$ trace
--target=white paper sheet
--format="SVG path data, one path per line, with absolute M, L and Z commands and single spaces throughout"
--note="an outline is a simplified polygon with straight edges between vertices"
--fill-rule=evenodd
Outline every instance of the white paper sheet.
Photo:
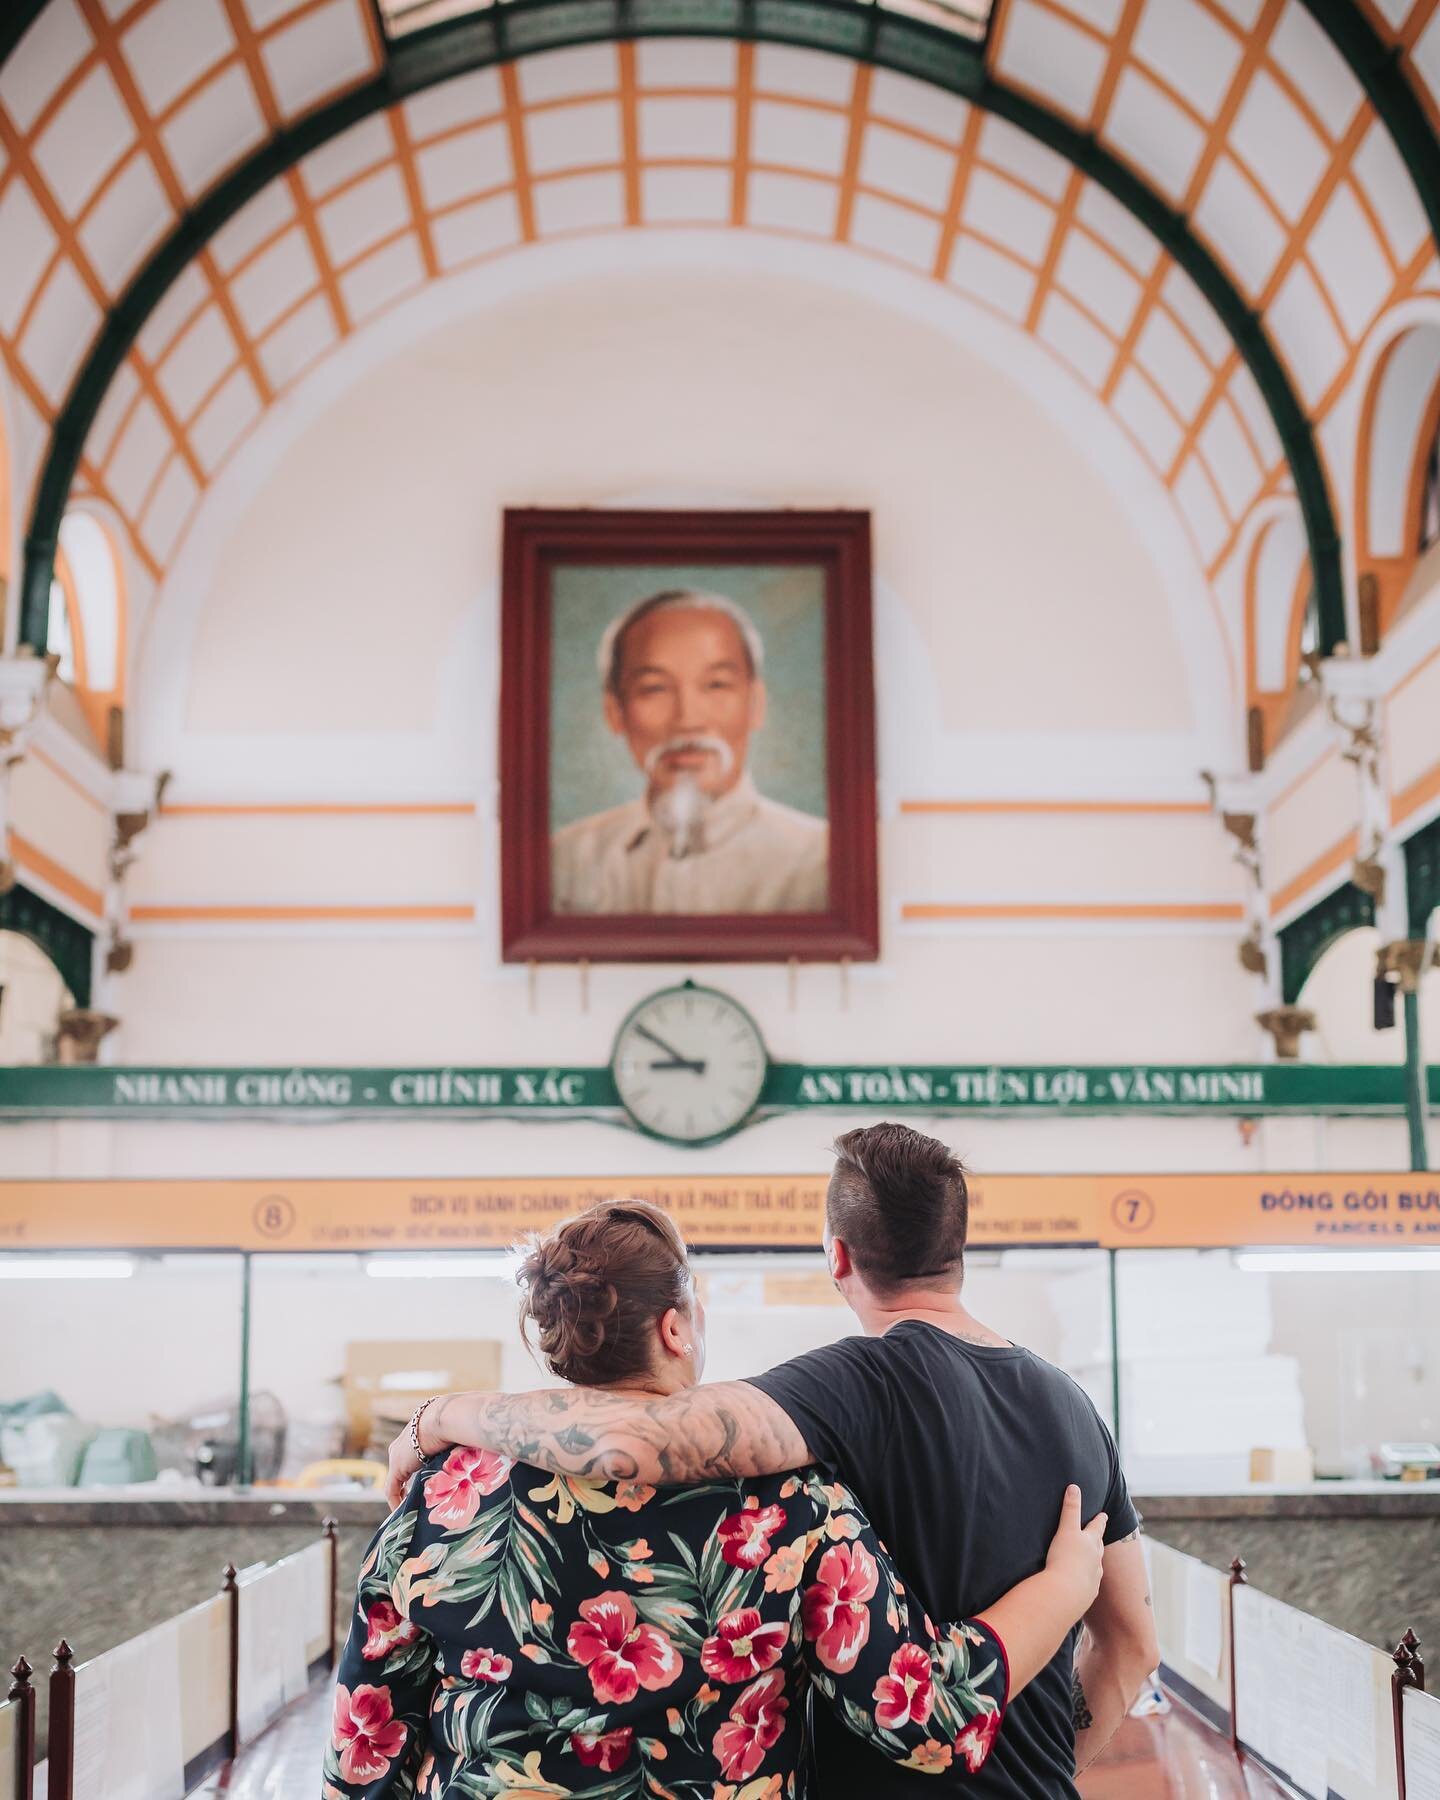
M 302 1697 L 309 1687 L 305 1649 L 309 1634 L 307 1616 L 308 1582 L 301 1558 L 292 1557 L 240 1586 L 239 1723 L 242 1744 L 251 1741 L 291 1701 Z
M 1184 1654 L 1187 1661 L 1213 1678 L 1218 1678 L 1222 1660 L 1223 1592 L 1224 1577 L 1195 1559 L 1187 1559 L 1185 1570 L 1185 1623 Z
M 1332 1761 L 1361 1776 L 1368 1786 L 1376 1781 L 1376 1748 L 1375 1665 L 1384 1659 L 1371 1646 L 1338 1631 L 1331 1631 L 1327 1647 L 1327 1729 Z
M 310 1545 L 298 1558 L 304 1580 L 304 1619 L 307 1644 L 323 1638 L 325 1649 L 329 1647 L 329 1632 L 328 1611 L 330 1603 L 330 1552 L 327 1544 Z
M 178 1621 L 172 1620 L 79 1668 L 76 1679 L 75 1800 L 183 1800 L 184 1784 L 181 1736 L 181 1689 Z
M 1243 1587 L 1235 1592 L 1236 1626 L 1237 1708 L 1240 1738 L 1315 1800 L 1324 1800 L 1328 1788 L 1327 1649 L 1328 1628 L 1265 1595 Z
M 1440 1698 L 1408 1689 L 1403 1698 L 1403 1738 L 1405 1758 L 1407 1800 L 1440 1800 Z

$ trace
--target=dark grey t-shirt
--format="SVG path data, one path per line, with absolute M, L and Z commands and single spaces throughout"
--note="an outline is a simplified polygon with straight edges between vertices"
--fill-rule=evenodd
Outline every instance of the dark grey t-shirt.
M 929 1615 L 937 1620 L 976 1614 L 1043 1566 L 1067 1483 L 1081 1485 L 1084 1517 L 1108 1511 L 1107 1543 L 1130 1535 L 1138 1525 L 1112 1436 L 1090 1400 L 1068 1375 L 1023 1348 L 977 1346 L 926 1322 L 906 1319 L 879 1338 L 854 1337 L 801 1356 L 752 1381 L 788 1413 L 818 1462 L 852 1487 Z M 975 1800 L 1076 1800 L 1072 1711 L 1074 1635 L 1008 1709 L 999 1741 L 979 1773 L 938 1777 L 898 1768 L 846 1733 L 823 1709 L 813 1709 L 819 1792 L 827 1800 L 917 1800 L 923 1792 L 935 1800 L 952 1787 Z

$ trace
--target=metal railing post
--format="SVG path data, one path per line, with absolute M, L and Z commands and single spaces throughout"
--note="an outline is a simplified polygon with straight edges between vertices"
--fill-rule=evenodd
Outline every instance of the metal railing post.
M 1238 1733 L 1236 1631 L 1235 1597 L 1237 1589 L 1248 1584 L 1245 1561 L 1237 1556 L 1232 1560 L 1230 1571 L 1229 1643 L 1230 1677 L 1230 1737 L 1233 1750 L 1238 1759 L 1243 1753 Z
M 1419 1656 L 1419 1641 L 1412 1629 L 1407 1629 L 1391 1657 L 1396 1666 L 1391 1679 L 1393 1728 L 1394 1733 L 1398 1800 L 1407 1800 L 1407 1788 L 1404 1743 L 1403 1712 L 1404 1690 L 1408 1687 L 1424 1692 L 1425 1674 L 1424 1660 Z
M 63 1638 L 55 1649 L 55 1662 L 49 1680 L 49 1699 L 48 1800 L 73 1800 L 75 1731 L 75 1674 L 72 1649 Z
M 36 1694 L 31 1684 L 32 1668 L 23 1654 L 12 1668 L 13 1682 L 6 1698 L 17 1706 L 14 1789 L 17 1800 L 33 1800 L 36 1732 Z

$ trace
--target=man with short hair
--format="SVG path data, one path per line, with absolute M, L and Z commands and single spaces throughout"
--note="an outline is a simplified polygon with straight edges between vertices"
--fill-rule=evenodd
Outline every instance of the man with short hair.
M 601 642 L 598 659 L 606 724 L 627 746 L 647 785 L 639 799 L 562 827 L 551 839 L 551 905 L 557 914 L 694 914 L 824 912 L 828 903 L 828 828 L 824 820 L 760 795 L 747 768 L 750 738 L 765 725 L 766 707 L 763 641 L 746 611 L 726 596 L 675 588 L 653 594 L 613 621 Z
M 827 1200 L 825 1248 L 832 1277 L 866 1332 L 796 1358 L 750 1381 L 717 1384 L 654 1400 L 577 1389 L 512 1397 L 453 1396 L 431 1404 L 421 1418 L 421 1448 L 457 1441 L 497 1450 L 559 1473 L 664 1484 L 775 1473 L 818 1462 L 853 1487 L 897 1561 L 910 1570 L 927 1613 L 937 1618 L 977 1609 L 1043 1566 L 1058 1497 L 1070 1481 L 1082 1489 L 1083 1517 L 1109 1513 L 1101 1592 L 1083 1627 L 1010 1707 L 998 1743 L 965 1792 L 1014 1800 L 1076 1800 L 1075 1772 L 1098 1756 L 1159 1659 L 1138 1524 L 1111 1436 L 1083 1391 L 1064 1373 L 977 1321 L 961 1301 L 969 1200 L 964 1170 L 948 1147 L 905 1126 L 885 1122 L 839 1138 Z M 897 1767 L 844 1737 L 818 1708 L 814 1720 L 819 1796 L 876 1800 L 944 1789 L 944 1781 Z M 402 1438 L 391 1451 L 391 1502 L 415 1465 Z M 932 1767 L 964 1754 L 959 1742 L 935 1746 Z

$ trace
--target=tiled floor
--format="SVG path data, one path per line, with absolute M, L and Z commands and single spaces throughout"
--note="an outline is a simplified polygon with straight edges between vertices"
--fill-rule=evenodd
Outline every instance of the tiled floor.
M 1086 1800 L 1270 1800 L 1284 1792 L 1261 1771 L 1239 1767 L 1227 1743 L 1176 1705 L 1168 1715 L 1128 1720 L 1100 1763 L 1080 1783 Z M 203 1792 L 233 1800 L 314 1800 L 319 1792 L 319 1771 L 330 1718 L 330 1690 L 322 1683 L 305 1702 L 296 1705 L 245 1753 L 226 1784 L 222 1774 Z
M 1263 1800 L 1283 1796 L 1284 1790 L 1252 1763 L 1238 1763 L 1228 1742 L 1177 1704 L 1165 1716 L 1128 1719 L 1098 1764 L 1079 1783 L 1085 1800 Z

